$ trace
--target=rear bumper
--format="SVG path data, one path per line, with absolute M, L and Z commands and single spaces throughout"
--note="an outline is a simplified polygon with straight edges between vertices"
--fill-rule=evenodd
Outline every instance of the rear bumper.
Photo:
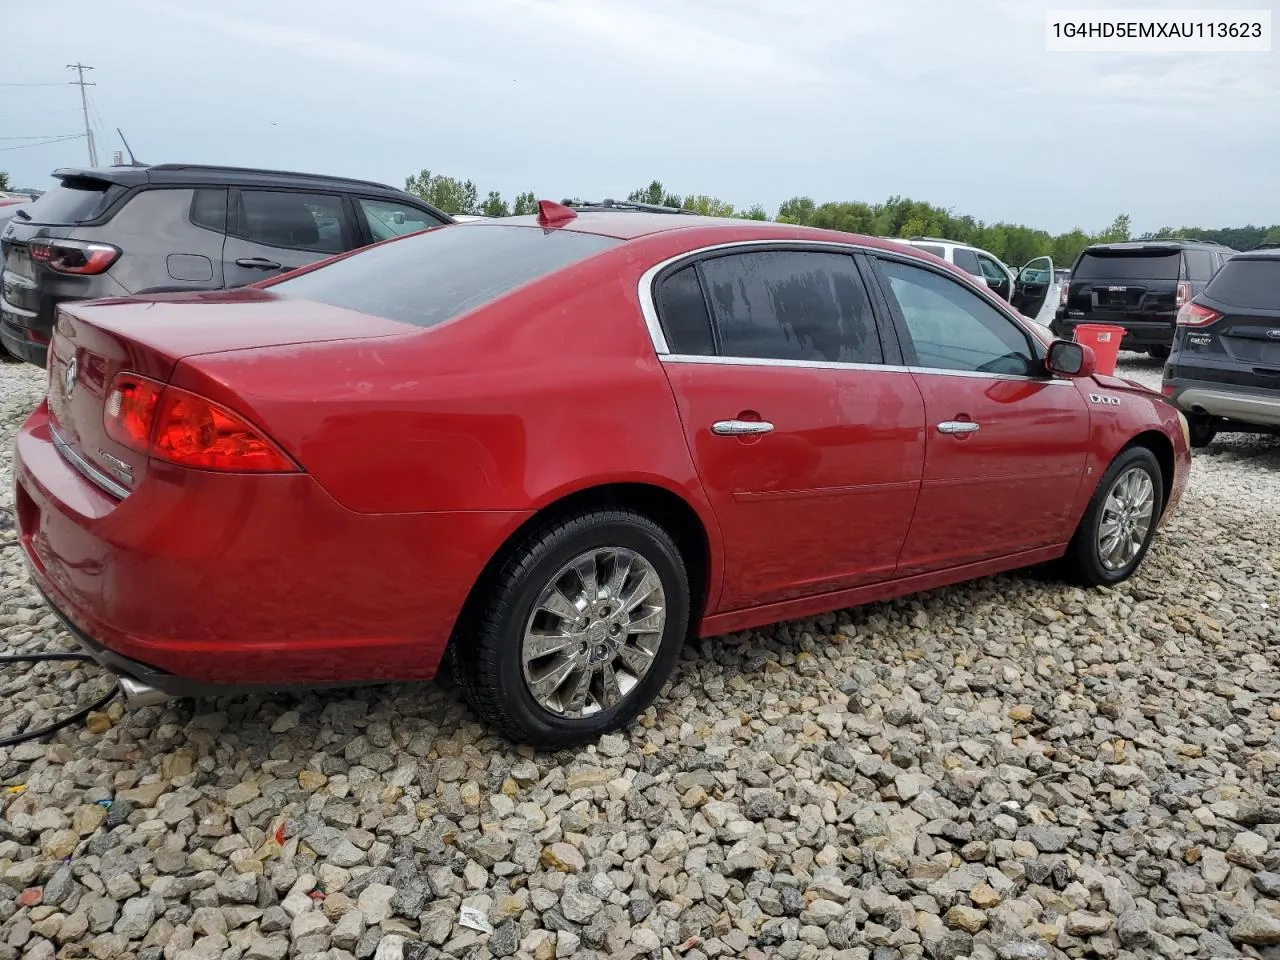
M 22 360 L 41 367 L 47 366 L 48 343 L 31 339 L 30 329 L 13 322 L 11 313 L 7 313 L 0 306 L 0 340 L 8 352 Z
M 1240 423 L 1280 429 L 1280 391 L 1185 379 L 1175 379 L 1166 383 L 1175 389 L 1170 399 L 1184 413 L 1205 415 Z
M 122 501 L 109 496 L 69 465 L 52 445 L 43 403 L 19 431 L 14 457 L 15 511 L 20 542 L 33 581 L 88 652 L 108 669 L 178 697 L 430 678 L 434 675 L 463 602 L 489 557 L 528 514 L 518 513 L 357 514 L 336 503 L 307 475 L 240 477 L 152 466 L 135 491 Z
M 1171 317 L 1168 322 L 1160 321 L 1132 321 L 1128 320 L 1081 318 L 1077 317 L 1069 318 L 1059 313 L 1051 326 L 1056 336 L 1066 339 L 1072 339 L 1076 327 L 1086 324 L 1101 324 L 1122 328 L 1125 332 L 1120 349 L 1131 350 L 1144 350 L 1154 347 L 1171 347 L 1174 337 L 1176 328 Z

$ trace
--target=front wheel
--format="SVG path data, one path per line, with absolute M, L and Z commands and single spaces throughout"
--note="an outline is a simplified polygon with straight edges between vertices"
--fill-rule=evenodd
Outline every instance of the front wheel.
M 1153 453 L 1145 447 L 1129 447 L 1116 457 L 1099 484 L 1082 518 L 1065 556 L 1067 571 L 1073 580 L 1088 586 L 1112 585 L 1129 578 L 1141 564 L 1151 544 L 1163 508 L 1163 485 L 1160 465 Z
M 515 550 L 489 586 L 490 593 L 473 627 L 455 637 L 454 661 L 465 696 L 482 719 L 515 741 L 546 749 L 559 749 L 589 741 L 630 721 L 655 699 L 672 672 L 688 629 L 690 593 L 684 560 L 668 532 L 645 516 L 620 509 L 585 511 L 533 531 Z

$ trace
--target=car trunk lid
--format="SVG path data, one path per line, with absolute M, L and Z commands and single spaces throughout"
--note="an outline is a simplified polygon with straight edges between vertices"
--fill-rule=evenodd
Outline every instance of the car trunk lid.
M 264 290 L 248 288 L 227 293 L 191 294 L 75 303 L 61 307 L 49 353 L 48 401 L 55 444 L 74 466 L 104 489 L 117 496 L 126 496 L 146 473 L 148 456 L 113 440 L 106 430 L 104 411 L 115 375 L 127 371 L 167 384 L 176 365 L 185 358 L 204 354 L 246 351 L 244 363 L 252 364 L 252 349 L 336 341 L 381 338 L 414 333 L 418 329 L 408 324 L 311 302 L 278 297 Z

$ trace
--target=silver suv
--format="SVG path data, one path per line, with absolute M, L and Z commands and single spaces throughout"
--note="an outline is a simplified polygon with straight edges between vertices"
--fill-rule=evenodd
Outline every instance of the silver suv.
M 53 175 L 60 184 L 11 218 L 0 236 L 4 272 L 0 273 L 0 341 L 13 356 L 43 366 L 59 302 L 160 292 L 216 290 L 242 286 L 373 242 L 451 222 L 453 218 L 416 197 L 386 185 L 343 178 L 255 169 L 173 164 L 86 169 L 59 169 Z

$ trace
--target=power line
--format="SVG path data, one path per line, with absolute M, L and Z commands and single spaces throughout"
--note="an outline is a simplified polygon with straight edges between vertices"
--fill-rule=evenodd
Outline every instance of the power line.
M 70 84 L 74 84 L 74 82 L 5 82 L 0 84 L 3 87 L 47 87 L 60 86 Z
M 80 87 L 85 130 L 89 156 L 91 166 L 97 167 L 97 160 L 93 134 L 90 124 L 86 88 L 95 84 L 84 80 L 84 70 L 93 70 L 93 67 L 84 65 L 78 62 L 74 64 L 68 64 L 66 68 L 77 70 L 78 80 L 71 82 Z
M 33 143 L 26 143 L 14 146 L 0 147 L 0 152 L 36 147 L 68 141 L 81 138 L 85 136 L 84 134 L 76 134 L 63 137 L 50 139 Z
M 16 136 L 0 137 L 0 141 L 34 140 L 64 139 L 82 136 L 82 134 L 76 134 L 74 135 L 48 135 L 26 136 Z

